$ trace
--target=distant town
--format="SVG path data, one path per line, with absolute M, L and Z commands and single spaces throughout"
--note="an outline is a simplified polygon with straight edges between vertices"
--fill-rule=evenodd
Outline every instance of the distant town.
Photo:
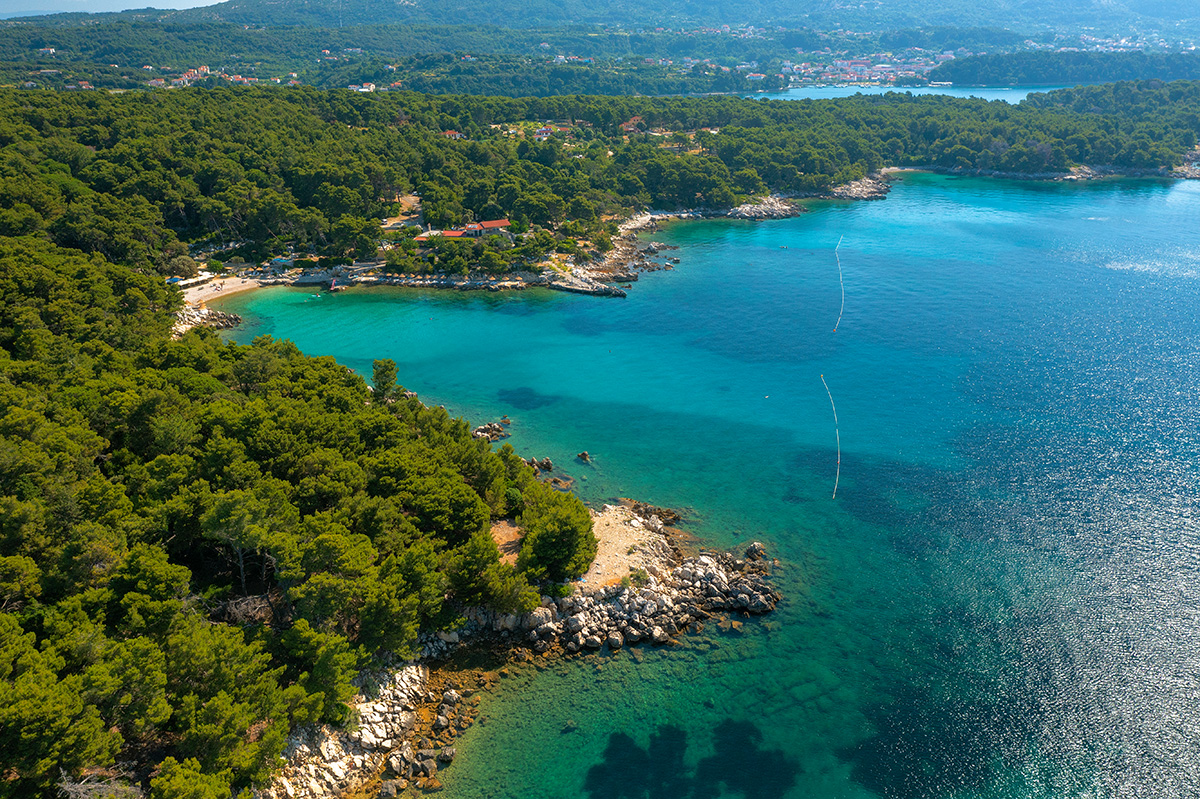
M 838 29 L 822 35 L 834 44 L 807 50 L 803 46 L 783 49 L 790 55 L 765 61 L 691 57 L 601 58 L 555 51 L 550 44 L 543 42 L 529 60 L 550 65 L 564 65 L 587 69 L 653 69 L 682 78 L 728 74 L 740 75 L 749 89 L 774 90 L 805 85 L 919 85 L 928 81 L 927 74 L 946 61 L 994 52 L 1183 52 L 1196 50 L 1194 41 L 1170 42 L 1156 32 L 1142 35 L 1059 34 L 1050 41 L 1027 39 L 1013 48 L 934 50 L 912 47 L 890 51 L 854 48 L 854 42 L 877 43 L 877 34 Z M 219 80 L 233 84 L 297 86 L 316 82 L 322 70 L 336 69 L 353 74 L 359 65 L 365 80 L 339 84 L 352 92 L 375 92 L 410 88 L 403 63 L 386 63 L 365 47 L 314 50 L 303 68 L 267 76 L 258 74 L 261 65 L 247 64 L 237 67 L 146 65 L 106 65 L 122 72 L 128 90 L 131 69 L 141 69 L 144 78 L 139 84 L 149 89 L 172 89 Z M 53 47 L 42 47 L 29 54 L 44 68 L 30 71 L 17 85 L 27 89 L 52 88 L 67 90 L 119 89 L 104 86 L 99 76 L 84 78 L 85 64 L 71 62 L 72 73 L 45 63 L 70 60 L 70 54 Z M 766 40 L 783 29 L 725 25 L 690 29 L 636 29 L 637 34 L 696 38 L 698 50 L 704 50 L 707 36 Z M 460 53 L 455 57 L 468 65 L 490 57 Z M 322 79 L 321 86 L 330 87 L 329 81 Z M 373 77 L 381 72 L 387 79 Z

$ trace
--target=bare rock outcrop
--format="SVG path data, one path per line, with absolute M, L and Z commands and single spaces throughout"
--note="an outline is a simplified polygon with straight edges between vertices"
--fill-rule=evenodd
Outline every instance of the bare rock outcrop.
M 729 218 L 760 220 L 789 218 L 804 212 L 804 209 L 788 199 L 774 195 L 770 195 L 757 201 L 741 205 L 731 210 L 727 214 Z
M 489 422 L 472 429 L 472 437 L 479 439 L 485 439 L 492 442 L 507 438 L 510 434 L 503 423 L 497 422 Z
M 255 793 L 256 799 L 311 799 L 340 795 L 356 787 L 380 771 L 395 749 L 408 745 L 404 739 L 415 727 L 414 705 L 422 699 L 429 674 L 428 666 L 420 664 L 409 664 L 395 671 L 366 676 L 370 688 L 357 698 L 353 706 L 359 722 L 353 729 L 337 729 L 327 725 L 302 727 L 293 733 L 284 752 L 287 763 L 266 786 Z
M 188 305 L 175 313 L 175 321 L 172 327 L 172 336 L 177 338 L 194 327 L 207 327 L 215 329 L 230 329 L 236 327 L 242 323 L 241 317 L 235 314 L 218 311 L 202 306 Z
M 829 192 L 830 196 L 837 199 L 870 200 L 884 199 L 890 190 L 890 186 L 885 180 L 873 175 L 832 188 Z

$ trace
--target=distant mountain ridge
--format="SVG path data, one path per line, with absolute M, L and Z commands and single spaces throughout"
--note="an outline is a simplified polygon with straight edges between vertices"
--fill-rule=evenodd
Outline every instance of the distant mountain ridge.
M 170 13 L 177 20 L 229 21 L 238 24 L 328 26 L 401 22 L 436 24 L 492 24 L 515 28 L 557 25 L 600 24 L 630 27 L 662 25 L 797 24 L 824 27 L 902 27 L 926 25 L 1075 26 L 1141 23 L 1155 27 L 1168 26 L 1182 20 L 1200 21 L 1200 5 L 1192 0 L 1060 0 L 1051 4 L 1040 0 L 998 0 L 984 5 L 966 0 L 877 0 L 852 4 L 843 0 L 604 0 L 342 0 L 229 0 L 216 5 Z

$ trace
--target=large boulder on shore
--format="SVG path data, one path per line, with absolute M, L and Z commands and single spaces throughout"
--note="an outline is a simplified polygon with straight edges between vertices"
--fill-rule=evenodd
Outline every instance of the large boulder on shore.
M 526 630 L 534 630 L 554 620 L 554 611 L 546 607 L 540 607 L 535 609 L 526 615 L 523 625 Z

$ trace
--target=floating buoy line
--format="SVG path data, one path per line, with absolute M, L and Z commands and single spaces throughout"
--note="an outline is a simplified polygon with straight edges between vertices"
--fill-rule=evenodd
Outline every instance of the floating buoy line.
M 824 386 L 832 408 L 835 425 L 835 434 L 837 445 L 837 466 L 832 496 L 832 499 L 836 499 L 836 494 L 840 477 L 840 434 L 836 409 L 832 395 L 823 375 L 820 376 L 823 386 Z
M 835 428 L 835 435 L 837 447 L 837 459 L 835 479 L 832 495 L 832 499 L 836 499 L 836 494 L 840 478 L 840 464 L 841 460 L 840 445 L 840 432 L 835 404 L 830 390 L 823 374 L 820 377 L 830 402 L 833 413 Z M 838 270 L 841 293 L 841 303 L 838 316 L 833 329 L 836 334 L 844 313 L 845 299 L 845 293 L 843 273 L 840 262 L 840 256 L 839 252 L 844 236 L 841 236 L 835 248 L 835 259 Z
M 841 318 L 844 312 L 845 296 L 844 283 L 842 269 L 840 263 L 840 257 L 838 252 L 844 236 L 841 236 L 835 248 L 835 257 L 839 274 L 839 282 L 841 290 L 841 305 L 838 316 L 833 329 L 835 333 L 840 325 Z

